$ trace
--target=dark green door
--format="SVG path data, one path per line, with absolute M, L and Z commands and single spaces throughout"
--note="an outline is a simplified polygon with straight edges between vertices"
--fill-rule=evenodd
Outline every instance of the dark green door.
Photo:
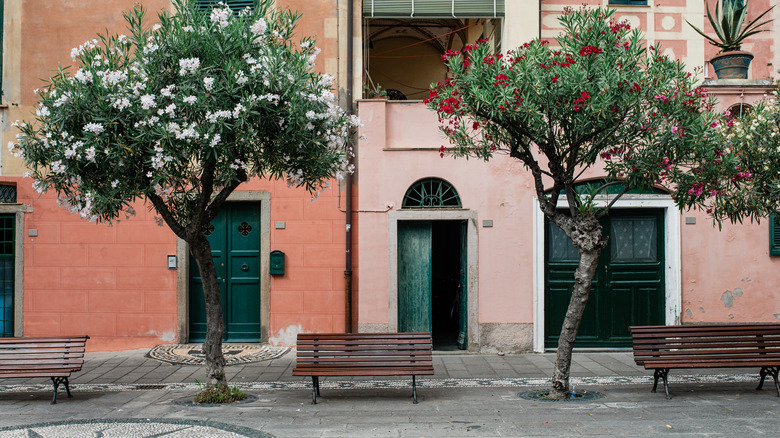
M 14 337 L 14 259 L 15 237 L 15 216 L 12 214 L 8 215 L 0 215 L 0 337 Z
M 205 231 L 210 244 L 220 286 L 225 326 L 224 340 L 230 342 L 261 342 L 260 299 L 260 205 L 255 203 L 227 203 Z M 205 339 L 206 327 L 205 306 L 200 275 L 194 259 L 190 258 L 191 275 L 190 280 L 190 342 L 201 342 Z
M 579 330 L 575 347 L 586 347 L 619 348 L 632 346 L 628 327 L 632 325 L 663 325 L 665 320 L 664 243 L 663 210 L 637 210 L 613 210 L 608 217 L 601 220 L 604 231 L 609 237 L 609 245 L 601 253 L 589 300 Z M 547 220 L 545 234 L 546 247 L 545 256 L 545 345 L 548 349 L 557 347 L 558 338 L 571 295 L 574 274 L 578 261 L 578 253 L 565 233 Z
M 432 283 L 432 221 L 398 221 L 398 257 L 397 261 L 398 289 L 398 332 L 432 332 L 432 297 L 431 293 Z

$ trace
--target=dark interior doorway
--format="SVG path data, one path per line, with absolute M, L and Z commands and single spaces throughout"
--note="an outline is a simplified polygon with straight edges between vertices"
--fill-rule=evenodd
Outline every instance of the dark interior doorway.
M 463 247 L 461 240 L 461 221 L 432 221 L 432 324 L 433 348 L 437 350 L 457 350 L 461 316 L 460 312 L 462 307 L 460 301 L 463 297 L 461 283 L 462 274 L 461 269 L 461 251 Z

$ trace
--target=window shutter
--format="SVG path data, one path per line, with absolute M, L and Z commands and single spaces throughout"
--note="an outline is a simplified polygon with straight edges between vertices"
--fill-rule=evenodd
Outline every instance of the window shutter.
M 363 0 L 363 16 L 367 18 L 451 18 L 455 17 L 462 18 L 490 18 L 503 17 L 505 13 L 504 8 L 505 0 Z
M 613 5 L 627 5 L 644 6 L 648 5 L 647 0 L 609 0 L 608 4 Z
M 242 10 L 247 7 L 254 8 L 255 6 L 255 0 L 196 0 L 196 7 L 199 9 L 207 9 L 211 8 L 215 4 L 221 1 L 225 3 L 234 11 L 238 11 Z
M 780 255 L 780 222 L 778 219 L 777 214 L 772 214 L 769 218 L 769 249 L 770 255 Z

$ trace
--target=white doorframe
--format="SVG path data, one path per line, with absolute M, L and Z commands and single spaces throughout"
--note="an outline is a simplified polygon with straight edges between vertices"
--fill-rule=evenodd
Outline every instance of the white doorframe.
M 468 351 L 478 351 L 480 339 L 478 319 L 478 260 L 477 217 L 476 212 L 467 210 L 403 210 L 388 212 L 388 257 L 389 261 L 388 276 L 388 294 L 389 300 L 388 323 L 390 332 L 398 332 L 398 283 L 397 279 L 398 255 L 398 222 L 416 220 L 467 220 L 467 309 Z
M 681 320 L 681 243 L 680 212 L 669 195 L 623 195 L 612 208 L 619 209 L 637 209 L 648 208 L 664 210 L 664 226 L 665 236 L 664 240 L 665 268 L 665 299 L 666 303 L 665 320 L 667 325 L 679 324 Z M 545 282 L 544 256 L 545 252 L 545 218 L 539 207 L 539 200 L 535 197 L 533 202 L 534 252 L 534 279 L 533 283 L 534 295 L 534 351 L 541 352 L 545 351 L 544 342 L 545 316 L 544 312 Z M 562 208 L 567 208 L 565 196 L 560 196 L 557 207 Z M 607 197 L 597 200 L 597 205 L 604 206 L 607 201 Z

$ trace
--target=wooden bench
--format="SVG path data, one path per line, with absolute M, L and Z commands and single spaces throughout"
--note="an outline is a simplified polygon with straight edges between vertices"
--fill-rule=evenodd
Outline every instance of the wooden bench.
M 413 401 L 417 404 L 416 375 L 434 375 L 432 360 L 432 345 L 430 333 L 368 333 L 346 334 L 301 334 L 297 336 L 297 361 L 293 372 L 293 376 L 311 376 L 313 388 L 312 393 L 312 403 L 316 405 L 316 400 L 319 393 L 319 376 L 395 376 L 412 375 Z
M 22 337 L 0 338 L 0 378 L 50 377 L 53 383 L 54 394 L 51 404 L 55 404 L 59 385 L 64 384 L 68 397 L 72 397 L 69 387 L 69 377 L 72 372 L 81 370 L 84 360 L 85 344 L 89 336 L 75 336 L 71 337 Z
M 685 368 L 744 368 L 755 367 L 760 368 L 760 381 L 757 389 L 761 389 L 767 375 L 773 376 L 777 394 L 780 398 L 780 384 L 778 380 L 778 369 L 780 365 L 780 324 L 764 323 L 756 324 L 719 324 L 668 326 L 637 326 L 631 327 L 634 361 L 645 368 L 654 370 L 654 382 L 652 392 L 656 391 L 659 378 L 663 379 L 666 398 L 670 399 L 667 377 L 669 370 Z

